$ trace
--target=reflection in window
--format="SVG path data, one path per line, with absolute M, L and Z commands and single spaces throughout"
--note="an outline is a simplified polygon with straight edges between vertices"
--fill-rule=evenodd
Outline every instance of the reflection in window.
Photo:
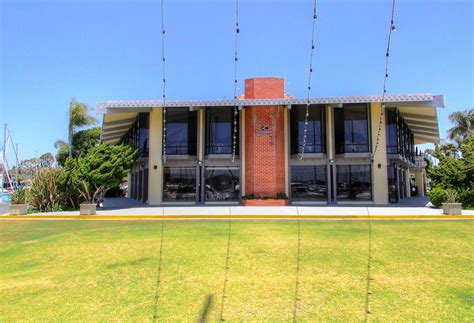
M 166 154 L 171 155 L 196 155 L 197 137 L 197 111 L 190 111 L 186 108 L 167 108 L 166 133 Z
M 387 167 L 388 185 L 389 203 L 397 203 L 398 201 L 398 197 L 397 176 L 397 168 L 393 165 L 388 165 Z
M 371 185 L 371 165 L 338 165 L 336 169 L 337 193 L 337 200 L 364 200 L 368 201 L 372 200 Z
M 237 167 L 206 167 L 205 174 L 205 191 L 206 201 L 235 201 L 239 200 L 240 194 L 240 169 Z
M 327 183 L 326 166 L 291 166 L 291 197 L 293 201 L 327 201 Z
M 336 147 L 336 153 L 369 152 L 368 120 L 367 104 L 345 104 L 342 109 L 338 108 L 334 109 L 334 115 Z
M 164 170 L 164 181 L 163 200 L 167 202 L 170 201 L 196 201 L 196 168 L 192 167 L 178 167 L 174 168 L 166 167 Z
M 305 153 L 325 153 L 325 143 L 324 106 L 309 106 L 309 112 L 307 130 L 307 136 L 305 149 Z M 305 124 L 306 105 L 297 105 L 292 106 L 290 118 L 291 116 L 291 153 L 296 154 L 301 153 L 303 141 Z
M 388 154 L 397 154 L 398 152 L 398 143 L 397 120 L 397 114 L 396 109 L 390 108 L 392 109 L 386 109 L 386 137 L 387 143 L 386 145 Z
M 148 156 L 149 144 L 149 113 L 139 113 L 138 119 L 139 129 L 139 147 L 138 147 L 142 156 L 146 157 Z
M 221 107 L 213 108 L 206 108 L 206 115 L 207 133 L 206 140 L 207 154 L 231 154 L 233 149 L 234 113 L 234 107 Z M 239 135 L 238 131 L 239 127 L 237 117 L 236 154 L 238 154 L 239 149 L 238 145 L 239 141 Z

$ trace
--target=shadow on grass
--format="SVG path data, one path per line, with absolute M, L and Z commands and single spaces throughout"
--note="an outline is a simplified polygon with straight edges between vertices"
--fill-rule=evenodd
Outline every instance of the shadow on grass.
M 202 307 L 200 313 L 198 320 L 198 322 L 202 323 L 207 322 L 209 314 L 213 304 L 214 299 L 213 295 L 209 294 L 206 298 Z

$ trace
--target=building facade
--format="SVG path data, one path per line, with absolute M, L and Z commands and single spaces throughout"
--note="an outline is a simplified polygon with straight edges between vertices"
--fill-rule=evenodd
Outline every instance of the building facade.
M 424 172 L 415 163 L 418 153 L 415 144 L 439 142 L 439 135 L 436 108 L 444 107 L 443 96 L 426 94 L 386 95 L 382 104 L 382 96 L 311 98 L 307 117 L 306 112 L 307 100 L 290 98 L 284 91 L 284 80 L 279 78 L 253 78 L 245 81 L 245 96 L 236 100 L 192 101 L 168 101 L 165 114 L 162 101 L 108 101 L 97 106 L 98 113 L 103 114 L 102 140 L 109 144 L 125 142 L 139 149 L 140 157 L 128 177 L 128 197 L 154 205 L 173 204 L 239 204 L 243 196 L 273 197 L 286 194 L 291 204 L 370 204 L 383 205 L 394 203 L 415 193 L 422 195 L 424 191 Z

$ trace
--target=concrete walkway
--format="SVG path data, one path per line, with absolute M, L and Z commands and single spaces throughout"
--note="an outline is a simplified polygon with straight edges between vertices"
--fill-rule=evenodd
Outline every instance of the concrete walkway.
M 383 217 L 425 217 L 429 218 L 442 216 L 442 210 L 425 206 L 428 200 L 424 198 L 416 198 L 406 199 L 401 203 L 394 206 L 365 206 L 361 205 L 333 206 L 296 206 L 274 207 L 254 207 L 232 206 L 149 206 L 143 203 L 133 200 L 125 198 L 112 198 L 106 200 L 104 204 L 104 208 L 98 209 L 96 217 L 104 218 L 108 216 L 132 218 L 130 217 L 160 218 L 164 216 L 172 218 L 227 218 L 231 216 L 238 218 L 257 218 L 262 215 L 265 218 L 271 217 L 278 218 L 295 218 L 299 216 L 303 218 L 309 218 L 313 217 L 320 218 L 366 218 L 370 215 L 376 218 Z M 70 211 L 68 212 L 57 212 L 30 214 L 27 216 L 58 216 L 62 217 L 75 216 L 79 216 L 79 211 Z M 474 210 L 464 210 L 462 215 L 469 216 L 474 216 Z

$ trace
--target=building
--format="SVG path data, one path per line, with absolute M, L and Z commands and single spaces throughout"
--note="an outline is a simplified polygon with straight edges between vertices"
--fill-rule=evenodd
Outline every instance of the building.
M 443 107 L 444 99 L 442 95 L 417 94 L 385 95 L 383 109 L 381 96 L 356 96 L 311 99 L 306 129 L 306 143 L 303 158 L 299 158 L 304 142 L 306 99 L 293 99 L 284 93 L 284 80 L 279 78 L 253 78 L 245 81 L 245 97 L 236 100 L 184 101 L 167 101 L 165 117 L 161 101 L 108 101 L 97 106 L 97 112 L 103 115 L 102 139 L 105 143 L 114 144 L 123 141 L 135 146 L 140 150 L 140 158 L 128 177 L 130 197 L 153 205 L 170 204 L 192 204 L 239 203 L 244 195 L 275 197 L 279 193 L 286 193 L 291 204 L 368 204 L 385 205 L 410 196 L 410 172 L 418 188 L 420 195 L 424 192 L 424 170 L 415 166 L 416 144 L 439 142 L 439 134 L 436 108 Z

